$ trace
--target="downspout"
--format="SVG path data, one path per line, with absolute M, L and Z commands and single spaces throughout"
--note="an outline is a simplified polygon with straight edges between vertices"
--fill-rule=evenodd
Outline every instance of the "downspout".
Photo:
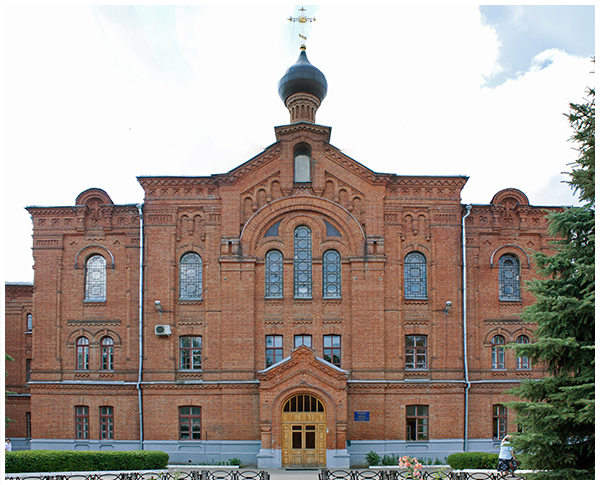
M 140 230 L 139 281 L 139 365 L 138 380 L 136 384 L 138 392 L 138 406 L 140 431 L 139 444 L 139 449 L 143 451 L 143 438 L 143 415 L 142 392 L 141 388 L 142 376 L 143 354 L 143 319 L 144 275 L 144 235 L 143 212 L 143 204 L 139 204 L 138 207 L 140 219 Z
M 467 353 L 467 271 L 466 248 L 466 219 L 470 214 L 472 208 L 471 204 L 466 206 L 467 212 L 462 219 L 462 247 L 463 279 L 462 283 L 463 289 L 462 295 L 463 313 L 463 347 L 464 369 L 465 388 L 464 409 L 464 430 L 463 451 L 468 452 L 468 427 L 469 409 L 468 405 L 469 391 L 471 384 L 469 381 Z

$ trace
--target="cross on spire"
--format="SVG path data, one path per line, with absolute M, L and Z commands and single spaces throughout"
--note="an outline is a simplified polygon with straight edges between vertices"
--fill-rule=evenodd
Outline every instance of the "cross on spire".
M 299 37 L 301 40 L 302 47 L 307 40 L 307 35 L 304 30 L 306 23 L 311 23 L 316 21 L 315 17 L 310 18 L 305 15 L 306 9 L 303 7 L 301 7 L 299 17 L 291 17 L 287 19 L 291 22 L 296 22 L 300 24 L 300 30 Z

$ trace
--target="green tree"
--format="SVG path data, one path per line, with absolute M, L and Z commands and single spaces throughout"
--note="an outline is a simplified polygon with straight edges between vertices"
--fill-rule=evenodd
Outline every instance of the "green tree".
M 532 344 L 514 346 L 517 355 L 529 357 L 533 363 L 542 362 L 548 370 L 548 377 L 538 380 L 527 380 L 509 392 L 523 400 L 509 404 L 517 413 L 516 423 L 524 431 L 516 435 L 513 440 L 516 451 L 521 451 L 526 467 L 544 471 L 535 477 L 542 479 L 594 479 L 595 465 L 595 397 L 594 391 L 595 333 L 595 89 L 589 89 L 587 97 L 582 104 L 570 104 L 570 111 L 567 115 L 575 134 L 570 139 L 577 144 L 579 156 L 571 171 L 569 184 L 578 192 L 582 207 L 573 207 L 549 214 L 549 234 L 555 238 L 555 253 L 550 255 L 535 254 L 534 258 L 542 278 L 527 283 L 527 288 L 536 296 L 536 302 L 523 311 L 523 320 L 537 322 L 536 340 Z
M 16 421 L 10 419 L 9 417 L 5 415 L 5 427 L 9 427 L 10 422 L 14 422 Z M 9 355 L 5 352 L 5 361 L 14 361 L 14 359 Z M 5 389 L 5 399 L 7 402 L 8 398 L 8 395 L 13 393 Z M 5 377 L 7 377 L 9 372 L 5 371 L 5 372 Z

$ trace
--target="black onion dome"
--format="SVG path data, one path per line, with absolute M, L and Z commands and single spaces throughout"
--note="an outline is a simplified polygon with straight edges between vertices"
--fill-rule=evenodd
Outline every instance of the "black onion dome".
M 327 82 L 325 77 L 321 71 L 310 63 L 307 57 L 306 52 L 303 48 L 296 63 L 289 68 L 280 80 L 278 84 L 278 90 L 280 98 L 285 102 L 290 95 L 298 93 L 307 93 L 316 96 L 321 102 L 326 97 L 327 91 Z

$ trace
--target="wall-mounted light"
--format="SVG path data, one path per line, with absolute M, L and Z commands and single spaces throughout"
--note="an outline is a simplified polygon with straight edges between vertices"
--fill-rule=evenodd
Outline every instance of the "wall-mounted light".
M 161 302 L 160 300 L 156 300 L 155 302 L 155 306 L 158 311 L 161 312 L 162 312 L 162 307 Z
M 452 303 L 451 301 L 447 301 L 445 304 L 445 307 L 444 312 L 447 313 L 448 313 L 452 305 Z

